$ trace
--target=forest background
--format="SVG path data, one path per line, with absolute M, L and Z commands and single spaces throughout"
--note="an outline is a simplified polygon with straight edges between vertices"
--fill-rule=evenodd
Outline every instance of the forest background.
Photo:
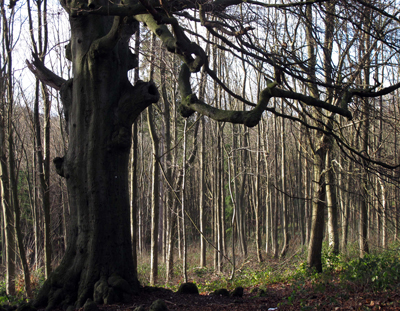
M 156 39 L 150 26 L 141 26 L 130 41 L 131 48 L 139 57 L 139 66 L 128 75 L 131 80 L 155 81 L 161 98 L 138 117 L 132 129 L 133 137 L 130 167 L 131 225 L 135 264 L 142 284 L 175 286 L 180 281 L 195 280 L 196 276 L 217 275 L 202 288 L 211 290 L 220 279 L 240 279 L 245 283 L 242 271 L 247 264 L 254 269 L 249 278 L 258 278 L 262 270 L 261 284 L 273 275 L 272 266 L 292 260 L 294 267 L 287 266 L 279 272 L 285 277 L 291 268 L 298 272 L 300 261 L 319 272 L 337 260 L 343 263 L 370 254 L 387 254 L 392 259 L 398 259 L 399 213 L 399 75 L 399 39 L 397 1 L 311 1 L 307 3 L 241 3 L 223 11 L 180 10 L 177 18 L 186 35 L 208 54 L 208 65 L 192 76 L 192 87 L 200 100 L 222 110 L 250 111 L 270 83 L 284 92 L 270 100 L 256 124 L 233 124 L 245 122 L 200 107 L 196 114 L 183 119 L 180 77 L 182 59 L 166 50 L 167 43 Z M 59 94 L 37 77 L 38 60 L 66 80 L 72 76 L 72 66 L 64 57 L 69 38 L 68 14 L 55 3 L 40 0 L 5 3 L 1 0 L 2 35 L 0 136 L 2 214 L 0 247 L 5 290 L 10 296 L 25 291 L 32 297 L 32 290 L 26 281 L 30 274 L 46 278 L 64 255 L 68 241 L 68 226 L 71 208 L 64 178 L 58 175 L 54 166 L 67 149 L 69 138 L 64 109 Z M 324 239 L 323 250 L 317 242 Z

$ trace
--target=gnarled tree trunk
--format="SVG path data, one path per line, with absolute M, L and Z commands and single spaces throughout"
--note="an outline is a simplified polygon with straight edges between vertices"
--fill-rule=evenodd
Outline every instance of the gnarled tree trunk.
M 53 80 L 53 85 L 61 91 L 69 135 L 69 147 L 65 156 L 54 160 L 58 173 L 66 178 L 71 210 L 70 230 L 67 251 L 59 267 L 52 273 L 39 293 L 35 305 L 40 306 L 47 305 L 48 310 L 57 305 L 81 307 L 91 297 L 98 303 L 110 303 L 124 300 L 139 287 L 132 256 L 130 222 L 130 210 L 128 184 L 128 165 L 131 142 L 131 126 L 139 114 L 148 106 L 159 99 L 159 93 L 153 83 L 138 82 L 133 87 L 127 79 L 127 72 L 135 66 L 136 57 L 128 51 L 128 39 L 138 27 L 133 21 L 124 25 L 122 18 L 90 15 L 75 15 L 71 13 L 71 24 L 70 59 L 73 63 L 74 78 L 68 81 L 49 75 Z M 34 63 L 36 71 L 46 74 L 37 58 Z

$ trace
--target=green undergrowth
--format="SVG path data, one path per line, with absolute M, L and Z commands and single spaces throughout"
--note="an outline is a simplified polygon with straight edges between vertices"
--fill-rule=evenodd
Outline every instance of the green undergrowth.
M 213 257 L 207 258 L 208 267 L 199 267 L 197 255 L 188 256 L 188 275 L 189 281 L 196 283 L 200 292 L 211 292 L 220 288 L 231 290 L 240 285 L 249 290 L 256 288 L 267 289 L 271 284 L 283 283 L 289 285 L 294 295 L 288 298 L 293 300 L 299 294 L 305 291 L 323 292 L 328 290 L 343 289 L 357 291 L 383 291 L 400 287 L 400 257 L 399 244 L 393 244 L 385 251 L 374 251 L 362 258 L 358 257 L 357 244 L 349 244 L 345 255 L 341 254 L 333 255 L 325 243 L 323 247 L 323 272 L 319 273 L 309 269 L 306 263 L 307 249 L 303 247 L 292 251 L 285 258 L 277 259 L 266 257 L 261 263 L 257 262 L 255 254 L 251 254 L 246 258 L 238 258 L 234 276 L 232 279 L 232 266 L 229 262 L 225 262 L 222 272 L 215 272 L 213 264 Z M 182 264 L 178 258 L 175 263 L 173 276 L 169 283 L 165 284 L 165 271 L 164 264 L 159 264 L 159 280 L 157 286 L 169 288 L 175 291 L 183 281 L 182 274 Z M 142 285 L 148 285 L 149 268 L 148 259 L 143 257 L 137 271 Z
M 24 288 L 24 280 L 22 274 L 19 274 L 15 281 L 15 288 L 16 290 L 15 295 L 7 295 L 6 290 L 6 283 L 4 279 L 0 280 L 0 305 L 19 305 L 25 302 L 30 302 L 26 295 Z M 35 296 L 37 292 L 43 284 L 45 280 L 45 277 L 43 269 L 31 270 L 31 276 L 30 276 L 33 295 Z
M 319 273 L 309 269 L 306 263 L 307 255 L 307 247 L 292 248 L 286 257 L 278 259 L 264 256 L 262 262 L 258 262 L 255 253 L 250 251 L 246 258 L 237 256 L 236 261 L 235 272 L 232 278 L 232 264 L 225 259 L 221 272 L 215 272 L 212 253 L 208 254 L 206 267 L 199 267 L 199 258 L 196 249 L 190 250 L 188 258 L 188 280 L 196 284 L 200 293 L 209 293 L 222 288 L 232 290 L 240 285 L 249 292 L 256 288 L 258 293 L 267 291 L 268 287 L 276 284 L 290 289 L 285 303 L 292 304 L 311 293 L 317 295 L 328 291 L 338 293 L 332 299 L 341 299 L 353 292 L 378 292 L 394 290 L 400 287 L 400 243 L 394 243 L 385 250 L 374 250 L 363 258 L 359 258 L 357 244 L 349 244 L 346 254 L 333 255 L 325 243 L 323 247 L 323 272 Z M 174 263 L 174 271 L 171 280 L 166 284 L 165 279 L 166 272 L 164 263 L 160 260 L 157 286 L 167 288 L 176 291 L 183 282 L 181 259 L 177 258 Z M 13 296 L 6 295 L 5 282 L 0 280 L 0 305 L 7 304 L 15 305 L 25 301 L 22 275 L 16 279 L 17 293 Z M 138 275 L 140 283 L 144 286 L 149 286 L 150 264 L 149 255 L 143 255 L 138 257 Z M 42 270 L 32 271 L 31 280 L 34 293 L 43 284 L 44 274 Z

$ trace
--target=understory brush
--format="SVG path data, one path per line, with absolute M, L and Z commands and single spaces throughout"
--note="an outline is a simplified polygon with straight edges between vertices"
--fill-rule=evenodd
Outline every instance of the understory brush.
M 24 302 L 28 302 L 29 300 L 25 293 L 25 288 L 24 279 L 22 274 L 18 274 L 15 281 L 15 295 L 8 295 L 6 292 L 6 282 L 4 279 L 0 281 L 0 305 L 18 305 Z M 43 269 L 39 268 L 39 269 L 31 271 L 30 279 L 31 281 L 31 287 L 33 292 L 33 296 L 35 296 L 37 292 L 41 287 L 45 281 L 45 277 Z
M 352 289 L 360 289 L 358 288 L 367 289 L 373 291 L 378 291 L 394 289 L 400 287 L 400 258 L 397 246 L 396 249 L 392 248 L 380 253 L 373 253 L 365 255 L 363 258 L 356 258 L 351 260 L 344 265 L 341 275 L 341 280 L 343 284 Z
M 188 252 L 188 280 L 197 284 L 200 292 L 211 292 L 220 288 L 231 290 L 239 286 L 249 289 L 256 288 L 264 289 L 273 284 L 284 284 L 292 289 L 288 299 L 293 301 L 298 297 L 313 293 L 322 293 L 326 291 L 337 291 L 339 296 L 349 290 L 358 291 L 383 291 L 400 287 L 400 266 L 399 245 L 393 245 L 386 250 L 378 252 L 375 251 L 359 259 L 356 243 L 348 245 L 348 251 L 344 254 L 333 254 L 326 243 L 324 243 L 322 260 L 323 272 L 319 273 L 308 268 L 306 261 L 307 251 L 305 247 L 292 248 L 285 258 L 278 259 L 264 255 L 263 262 L 258 262 L 255 251 L 251 249 L 246 258 L 237 255 L 235 270 L 232 278 L 232 264 L 225 259 L 222 271 L 218 272 L 214 269 L 213 254 L 207 253 L 207 267 L 199 267 L 199 258 L 195 249 Z M 176 290 L 183 281 L 181 259 L 176 258 L 174 265 L 174 272 L 171 280 L 166 285 L 165 280 L 165 265 L 160 262 L 158 285 Z M 150 272 L 148 255 L 142 255 L 138 269 L 139 278 L 142 285 L 148 285 L 148 281 Z

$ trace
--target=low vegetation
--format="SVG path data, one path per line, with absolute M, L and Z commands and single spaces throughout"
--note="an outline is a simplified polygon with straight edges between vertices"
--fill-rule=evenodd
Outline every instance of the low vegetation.
M 208 259 L 209 267 L 198 267 L 198 258 L 194 256 L 190 257 L 188 274 L 189 280 L 197 285 L 201 294 L 209 294 L 221 288 L 225 288 L 231 291 L 240 286 L 244 287 L 246 292 L 256 297 L 263 296 L 278 295 L 281 299 L 279 304 L 280 308 L 297 310 L 302 309 L 307 310 L 307 307 L 329 306 L 333 308 L 347 304 L 366 305 L 380 309 L 385 306 L 390 308 L 391 306 L 400 308 L 400 294 L 395 294 L 400 285 L 400 260 L 399 243 L 394 243 L 386 250 L 375 250 L 363 258 L 359 258 L 357 244 L 349 245 L 346 254 L 333 255 L 329 252 L 329 248 L 324 243 L 323 256 L 323 273 L 318 273 L 308 269 L 306 263 L 306 248 L 293 249 L 285 259 L 264 258 L 264 262 L 258 263 L 255 252 L 251 253 L 248 258 L 239 260 L 240 265 L 236 269 L 234 278 L 231 278 L 231 264 L 226 264 L 223 273 L 216 274 L 212 267 L 213 259 L 211 254 Z M 158 285 L 169 288 L 176 291 L 182 282 L 180 262 L 176 262 L 176 267 L 173 280 L 166 285 L 163 276 L 165 274 L 164 265 L 160 264 L 160 277 Z M 142 285 L 148 285 L 149 271 L 148 256 L 142 256 L 138 268 L 139 278 Z
M 323 250 L 323 261 L 324 269 L 321 274 L 306 268 L 306 248 L 292 249 L 285 259 L 264 258 L 264 262 L 258 263 L 255 252 L 250 252 L 248 258 L 237 258 L 238 265 L 235 270 L 235 276 L 231 278 L 232 265 L 226 263 L 222 273 L 215 273 L 212 265 L 213 261 L 212 254 L 209 254 L 207 267 L 198 267 L 198 258 L 195 252 L 189 252 L 188 271 L 189 280 L 196 284 L 201 295 L 207 295 L 221 289 L 226 289 L 231 292 L 236 288 L 243 287 L 248 297 L 263 297 L 276 299 L 279 310 L 307 310 L 311 308 L 318 309 L 323 307 L 329 309 L 351 305 L 357 305 L 360 310 L 366 309 L 371 310 L 397 310 L 400 306 L 400 295 L 396 292 L 400 285 L 400 260 L 399 243 L 393 243 L 389 248 L 383 251 L 376 250 L 362 258 L 358 258 L 357 245 L 349 245 L 347 253 L 332 256 L 326 244 Z M 28 300 L 23 293 L 23 281 L 20 276 L 16 282 L 17 293 L 15 297 L 6 295 L 4 280 L 0 284 L 0 304 L 15 307 Z M 158 286 L 167 288 L 176 292 L 183 281 L 181 274 L 181 265 L 178 260 L 175 264 L 174 277 L 169 283 L 165 284 L 165 272 L 163 263 L 159 264 L 160 273 Z M 138 271 L 140 281 L 143 286 L 148 286 L 150 271 L 148 255 L 142 254 L 139 261 Z M 44 278 L 42 269 L 32 273 L 32 284 L 34 289 L 38 289 L 43 282 Z

